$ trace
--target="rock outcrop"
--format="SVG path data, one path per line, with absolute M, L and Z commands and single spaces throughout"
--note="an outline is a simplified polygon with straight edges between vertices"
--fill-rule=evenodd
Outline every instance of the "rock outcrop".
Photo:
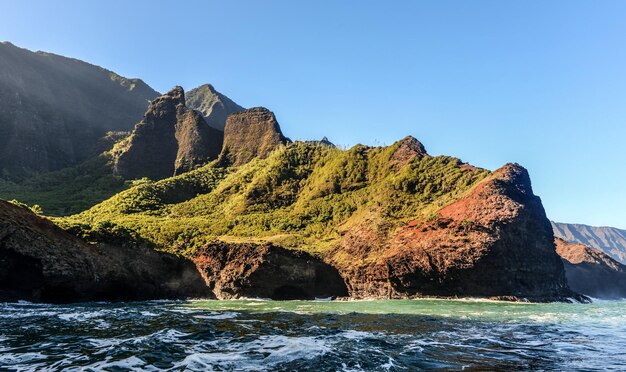
M 576 244 L 581 244 L 601 251 L 610 256 L 614 259 L 622 263 L 626 264 L 626 230 L 610 227 L 602 226 L 604 227 L 591 226 L 580 224 L 572 224 L 552 222 L 555 237 L 557 237 L 569 242 Z
M 27 209 L 0 200 L 0 301 L 28 300 L 33 301 L 57 302 L 139 300 L 169 298 L 206 297 L 211 295 L 202 277 L 193 263 L 173 255 L 156 252 L 146 246 L 129 246 L 105 243 L 91 244 L 64 231 L 49 221 L 36 215 Z
M 575 291 L 591 297 L 603 299 L 617 299 L 626 298 L 626 266 L 613 259 L 608 255 L 597 249 L 591 248 L 581 244 L 575 244 L 569 243 L 557 237 L 555 241 L 557 249 L 557 252 L 561 257 L 565 266 L 565 271 L 569 286 Z
M 51 171 L 74 165 L 96 154 L 98 141 L 109 131 L 128 131 L 140 119 L 150 100 L 159 94 L 139 79 L 127 79 L 105 69 L 74 59 L 43 52 L 31 52 L 6 42 L 0 44 L 0 177 L 19 181 L 35 173 Z
M 392 167 L 396 169 L 400 169 L 416 158 L 421 158 L 428 155 L 425 148 L 422 143 L 415 138 L 411 136 L 407 136 L 401 140 L 399 146 L 396 150 L 391 157 L 390 162 Z
M 180 87 L 176 87 L 169 92 L 155 99 L 150 105 L 142 120 L 135 127 L 131 135 L 114 155 L 116 172 L 125 178 L 132 179 L 146 177 L 156 180 L 183 173 L 217 158 L 221 150 L 223 133 L 207 125 L 199 113 L 186 107 L 184 90 Z
M 551 227 L 539 198 L 533 194 L 527 170 L 515 164 L 508 164 L 481 182 L 466 196 L 440 210 L 428 218 L 414 221 L 387 236 L 381 235 L 372 223 L 345 233 L 340 246 L 327 258 L 341 271 L 352 297 L 379 297 L 400 298 L 418 296 L 491 297 L 506 299 L 523 298 L 535 301 L 566 300 L 570 298 L 585 299 L 576 294 L 568 287 L 562 262 L 556 253 Z
M 224 165 L 237 166 L 247 163 L 256 157 L 265 158 L 278 146 L 289 143 L 282 133 L 280 127 L 273 113 L 267 109 L 262 107 L 255 107 L 229 116 L 224 129 L 224 139 L 222 152 L 220 155 L 220 163 Z
M 228 116 L 234 113 L 246 110 L 227 97 L 219 92 L 210 84 L 205 84 L 187 92 L 186 96 L 187 106 L 192 109 L 199 111 L 203 116 L 206 122 L 212 127 L 223 132 Z
M 342 278 L 336 269 L 305 252 L 289 250 L 270 245 L 212 243 L 200 249 L 192 258 L 204 275 L 209 286 L 217 298 L 224 299 L 243 297 L 268 298 L 279 300 L 296 299 L 309 299 L 347 296 L 348 292 Z

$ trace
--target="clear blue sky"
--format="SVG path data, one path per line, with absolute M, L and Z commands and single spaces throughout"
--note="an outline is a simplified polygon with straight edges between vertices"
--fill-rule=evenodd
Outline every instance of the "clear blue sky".
M 295 139 L 315 139 L 325 135 L 338 144 L 388 144 L 409 134 L 421 140 L 431 154 L 451 154 L 478 166 L 495 169 L 508 162 L 518 162 L 529 169 L 536 193 L 542 197 L 548 216 L 557 221 L 626 227 L 626 1 L 395 1 L 180 1 L 2 1 L 0 17 L 0 38 L 29 49 L 49 51 L 95 63 L 129 77 L 139 77 L 161 92 L 179 84 L 189 89 L 208 81 L 243 106 L 265 106 L 275 111 L 285 134 Z

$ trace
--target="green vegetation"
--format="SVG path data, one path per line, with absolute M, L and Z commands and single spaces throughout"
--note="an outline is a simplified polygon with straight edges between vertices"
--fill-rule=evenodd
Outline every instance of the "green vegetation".
M 23 203 L 30 205 L 36 204 L 40 213 L 50 216 L 64 216 L 81 212 L 127 188 L 132 184 L 114 175 L 109 155 L 103 154 L 74 167 L 35 176 L 19 183 L 4 180 L 0 179 L 0 198 L 7 200 L 16 199 Z
M 354 226 L 375 224 L 380 230 L 389 231 L 413 219 L 435 215 L 440 208 L 456 200 L 490 173 L 485 170 L 466 166 L 458 159 L 445 156 L 415 158 L 399 168 L 390 159 L 401 144 L 384 147 L 356 146 L 349 150 L 342 150 L 327 146 L 298 142 L 278 148 L 266 159 L 257 159 L 238 168 L 224 169 L 212 163 L 188 173 L 156 182 L 144 181 L 80 214 L 60 219 L 59 223 L 68 227 L 81 225 L 82 231 L 110 226 L 135 232 L 141 237 L 163 249 L 180 252 L 216 238 L 228 241 L 271 241 L 282 246 L 320 252 L 332 246 L 346 229 Z

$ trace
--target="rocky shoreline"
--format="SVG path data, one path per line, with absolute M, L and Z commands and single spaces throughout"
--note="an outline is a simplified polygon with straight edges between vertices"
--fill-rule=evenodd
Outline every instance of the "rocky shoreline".
M 385 252 L 376 260 L 364 265 L 363 256 L 359 257 L 359 240 L 346 236 L 340 248 L 353 257 L 353 262 L 337 262 L 336 251 L 319 258 L 302 251 L 291 250 L 268 244 L 237 244 L 214 242 L 199 248 L 187 258 L 156 251 L 148 245 L 128 240 L 95 237 L 95 243 L 73 235 L 27 209 L 7 202 L 0 201 L 0 301 L 28 300 L 38 302 L 120 301 L 158 299 L 205 298 L 229 299 L 243 297 L 267 298 L 281 300 L 326 298 L 349 299 L 468 298 L 534 302 L 571 301 L 588 302 L 587 298 L 572 291 L 567 284 L 562 263 L 555 251 L 549 223 L 538 199 L 532 193 L 528 176 L 524 169 L 515 165 L 508 165 L 480 184 L 467 196 L 441 210 L 435 219 L 410 223 L 384 245 Z M 474 222 L 470 227 L 463 223 L 469 218 Z M 486 202 L 491 203 L 488 210 L 483 209 Z

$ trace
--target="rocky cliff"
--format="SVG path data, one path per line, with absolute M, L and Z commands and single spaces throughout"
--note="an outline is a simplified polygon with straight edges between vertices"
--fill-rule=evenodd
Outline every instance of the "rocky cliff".
M 50 171 L 73 165 L 96 153 L 98 141 L 109 131 L 127 131 L 140 119 L 150 100 L 159 95 L 139 79 L 127 79 L 105 69 L 77 60 L 43 52 L 31 52 L 6 42 L 0 44 L 0 177 L 19 180 L 29 176 L 34 173 Z
M 510 164 L 494 172 L 474 167 L 452 157 L 428 155 L 421 143 L 411 136 L 386 147 L 357 146 L 347 151 L 317 143 L 294 142 L 278 147 L 267 156 L 241 167 L 224 168 L 217 162 L 175 178 L 135 187 L 77 216 L 66 219 L 70 223 L 96 224 L 108 221 L 130 228 L 162 248 L 181 253 L 201 251 L 205 263 L 203 271 L 219 296 L 255 295 L 269 297 L 280 286 L 304 288 L 300 285 L 279 283 L 289 275 L 282 275 L 275 281 L 265 274 L 260 276 L 270 281 L 267 287 L 259 280 L 251 282 L 251 268 L 271 267 L 272 256 L 261 246 L 257 256 L 248 245 L 244 248 L 205 247 L 208 241 L 268 242 L 272 245 L 308 253 L 336 269 L 344 280 L 349 296 L 355 298 L 405 298 L 422 296 L 465 297 L 486 297 L 540 301 L 580 299 L 567 285 L 563 264 L 556 253 L 552 231 L 539 198 L 534 195 L 527 171 L 518 165 Z
M 557 249 L 557 252 L 561 257 L 565 266 L 566 276 L 570 287 L 577 292 L 591 297 L 603 299 L 617 299 L 626 298 L 626 266 L 616 261 L 606 254 L 599 250 L 580 244 L 575 244 L 569 243 L 557 237 L 555 241 Z
M 268 298 L 279 300 L 306 299 L 337 297 L 344 297 L 348 295 L 344 282 L 336 269 L 317 258 L 305 252 L 289 250 L 268 244 L 263 245 L 249 244 L 230 244 L 215 242 L 202 247 L 196 251 L 192 259 L 203 273 L 209 286 L 217 298 L 224 299 L 243 297 Z
M 340 247 L 327 256 L 340 270 L 353 297 L 382 297 L 399 298 L 417 296 L 432 296 L 522 298 L 538 301 L 564 300 L 578 296 L 568 288 L 563 266 L 555 250 L 551 228 L 540 201 L 533 193 L 527 171 L 518 165 L 510 164 L 498 170 L 474 187 L 466 196 L 436 212 L 428 218 L 415 220 L 386 237 L 376 231 L 376 226 L 365 224 L 345 234 Z
M 224 130 L 224 140 L 222 152 L 220 156 L 220 162 L 224 165 L 238 166 L 246 163 L 255 158 L 264 158 L 268 156 L 270 152 L 279 146 L 285 144 L 289 141 L 284 137 L 274 114 L 266 108 L 260 107 L 256 107 L 232 115 L 228 117 Z
M 552 222 L 552 224 L 555 236 L 569 242 L 576 244 L 580 244 L 600 250 L 614 259 L 622 263 L 626 263 L 626 230 L 622 230 L 614 227 L 599 227 L 580 224 L 572 224 Z
M 219 92 L 210 84 L 205 84 L 187 92 L 186 97 L 188 107 L 198 111 L 202 114 L 206 122 L 212 127 L 223 132 L 228 116 L 234 113 L 246 110 L 227 97 Z
M 170 254 L 158 253 L 146 246 L 130 244 L 126 241 L 91 244 L 62 230 L 51 222 L 34 214 L 27 209 L 0 200 L 0 301 L 22 300 L 53 302 L 136 300 L 167 298 L 206 297 L 211 295 L 196 267 L 189 261 Z
M 207 125 L 199 113 L 186 107 L 184 90 L 180 87 L 176 87 L 169 92 L 152 101 L 144 117 L 135 127 L 130 137 L 120 144 L 114 155 L 116 172 L 125 178 L 132 179 L 147 177 L 154 180 L 162 179 L 188 171 L 211 160 L 216 159 L 221 150 L 223 137 L 221 132 Z

